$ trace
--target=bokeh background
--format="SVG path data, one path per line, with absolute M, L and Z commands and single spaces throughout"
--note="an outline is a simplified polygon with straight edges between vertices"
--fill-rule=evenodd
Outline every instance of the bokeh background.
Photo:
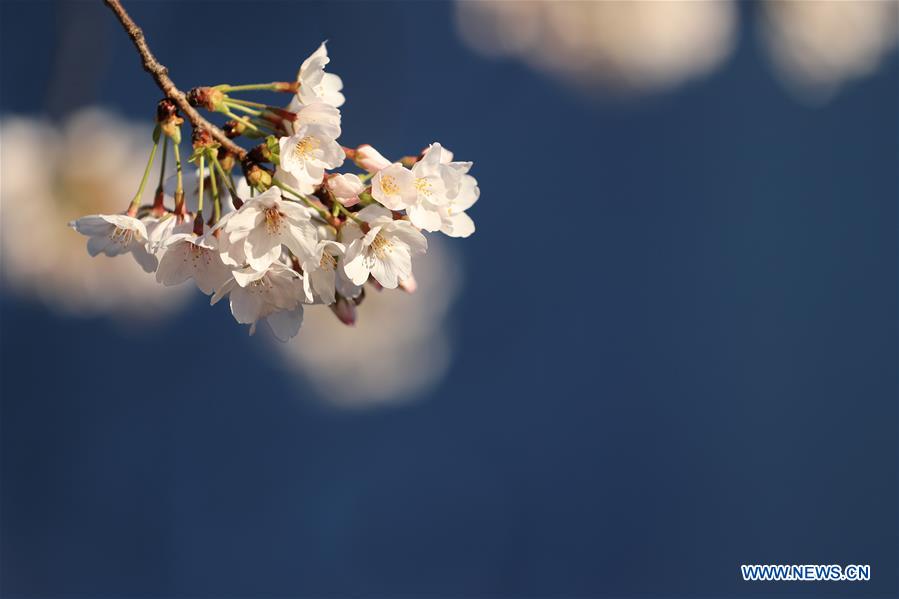
M 483 198 L 471 211 L 479 230 L 468 240 L 440 240 L 418 266 L 420 293 L 374 295 L 361 307 L 359 328 L 345 329 L 323 309 L 310 309 L 301 335 L 285 346 L 235 325 L 225 304 L 212 307 L 191 288 L 160 289 L 128 259 L 88 259 L 81 239 L 64 225 L 77 214 L 120 209 L 134 192 L 147 154 L 150 122 L 158 93 L 117 23 L 99 2 L 0 2 L 0 267 L 0 593 L 6 597 L 237 597 L 286 596 L 645 597 L 809 596 L 894 597 L 899 595 L 899 307 L 897 234 L 899 187 L 899 73 L 897 3 L 337 2 L 125 2 L 179 86 L 286 79 L 324 38 L 346 90 L 343 144 L 372 143 L 390 157 L 408 154 L 437 139 L 474 165 Z M 740 563 L 861 563 L 873 566 L 870 583 L 743 583 Z

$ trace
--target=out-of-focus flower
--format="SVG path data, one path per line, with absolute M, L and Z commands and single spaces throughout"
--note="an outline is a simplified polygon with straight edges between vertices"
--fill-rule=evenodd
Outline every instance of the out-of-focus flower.
M 427 255 L 417 259 L 415 277 L 419 286 L 415 293 L 376 292 L 368 286 L 364 302 L 356 308 L 351 301 L 340 300 L 334 306 L 341 318 L 355 319 L 355 326 L 335 326 L 335 316 L 329 310 L 306 310 L 302 335 L 287 344 L 275 344 L 283 354 L 285 366 L 304 376 L 301 384 L 312 383 L 324 401 L 341 407 L 352 408 L 372 407 L 407 401 L 439 382 L 449 365 L 453 349 L 446 317 L 461 285 L 461 273 L 456 259 L 444 239 L 432 238 Z
M 778 72 L 789 87 L 802 97 L 811 100 L 826 100 L 845 82 L 864 76 L 876 69 L 886 53 L 895 46 L 899 35 L 899 3 L 894 1 L 792 2 L 767 0 L 762 6 L 761 35 Z
M 50 307 L 69 314 L 88 315 L 108 314 L 133 320 L 158 318 L 180 306 L 186 297 L 186 288 L 175 291 L 161 287 L 131 259 L 89 256 L 84 247 L 84 238 L 66 229 L 64 225 L 84 214 L 103 213 L 113 214 L 124 209 L 136 191 L 149 150 L 150 128 L 131 124 L 101 108 L 80 110 L 59 127 L 42 120 L 9 116 L 0 122 L 0 216 L 3 277 L 6 287 L 26 297 L 33 297 Z M 91 160 L 78 160 L 84 156 L 90 156 Z
M 707 74 L 726 59 L 734 46 L 738 13 L 735 3 L 729 0 L 705 2 L 674 1 L 662 2 L 504 2 L 488 0 L 456 1 L 456 24 L 461 38 L 476 51 L 491 57 L 518 57 L 534 67 L 556 74 L 577 85 L 589 87 L 600 86 L 629 91 L 651 91 L 673 87 L 687 80 Z

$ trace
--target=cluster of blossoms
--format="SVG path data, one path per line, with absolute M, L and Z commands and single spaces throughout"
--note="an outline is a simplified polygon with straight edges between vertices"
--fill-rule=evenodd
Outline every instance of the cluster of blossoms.
M 193 121 L 191 161 L 197 168 L 195 177 L 183 175 L 180 151 L 182 117 L 172 99 L 164 99 L 158 104 L 152 151 L 138 190 L 125 213 L 84 216 L 69 225 L 88 238 L 87 249 L 91 256 L 129 254 L 162 285 L 177 285 L 191 279 L 214 303 L 228 297 L 233 317 L 254 331 L 258 322 L 266 321 L 277 338 L 285 341 L 299 332 L 305 303 L 328 305 L 341 322 L 352 326 L 367 283 L 375 288 L 415 290 L 411 256 L 428 250 L 424 231 L 465 238 L 474 232 L 474 224 L 465 211 L 479 199 L 477 182 L 469 173 L 472 163 L 454 161 L 452 153 L 435 142 L 417 155 L 390 161 L 367 143 L 351 149 L 337 143 L 341 130 L 342 81 L 337 75 L 324 72 L 329 60 L 324 43 L 300 67 L 296 81 L 194 88 L 187 96 L 191 106 L 227 115 L 222 130 L 229 140 L 243 137 L 261 142 L 247 151 L 231 144 L 218 143 L 208 129 Z M 286 108 L 235 98 L 233 92 L 264 90 L 293 94 Z M 152 205 L 143 205 L 140 200 L 160 144 L 163 150 L 158 184 Z M 169 144 L 173 151 L 176 174 L 166 180 L 166 161 Z M 335 173 L 349 159 L 359 172 Z M 232 173 L 239 163 L 244 176 L 236 181 Z

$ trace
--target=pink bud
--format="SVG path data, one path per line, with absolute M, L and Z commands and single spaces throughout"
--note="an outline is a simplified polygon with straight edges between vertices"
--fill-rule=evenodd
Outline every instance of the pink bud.
M 337 201 L 345 207 L 349 207 L 359 203 L 359 199 L 358 195 L 365 189 L 365 186 L 356 174 L 336 174 L 328 177 L 325 182 L 326 187 L 334 196 Z
M 357 165 L 369 172 L 375 173 L 393 164 L 369 144 L 364 144 L 357 147 L 354 159 Z
M 413 275 L 410 275 L 410 277 L 399 281 L 399 285 L 402 289 L 408 293 L 415 293 L 417 289 L 417 282 Z
M 333 312 L 342 323 L 348 326 L 354 326 L 356 321 L 356 306 L 354 302 L 343 297 L 338 297 L 335 303 L 330 306 Z

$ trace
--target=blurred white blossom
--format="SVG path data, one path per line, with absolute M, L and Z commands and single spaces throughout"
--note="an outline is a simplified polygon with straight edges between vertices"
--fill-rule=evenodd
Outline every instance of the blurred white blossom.
M 690 79 L 705 75 L 718 66 L 729 56 L 735 44 L 738 14 L 737 5 L 730 0 L 707 2 L 668 1 L 664 2 L 541 2 L 473 0 L 456 2 L 456 25 L 461 38 L 476 51 L 491 57 L 518 57 L 534 67 L 556 74 L 577 85 L 588 87 L 600 86 L 629 91 L 653 91 L 672 87 Z
M 777 71 L 786 84 L 801 97 L 813 100 L 826 100 L 844 83 L 869 74 L 877 68 L 885 56 L 896 44 L 899 33 L 899 1 L 791 2 L 768 0 L 762 7 L 761 37 L 767 48 Z
M 149 150 L 150 128 L 132 124 L 102 109 L 92 108 L 75 113 L 59 126 L 43 120 L 20 117 L 5 117 L 0 123 L 0 244 L 4 286 L 22 296 L 36 299 L 48 306 L 67 314 L 88 315 L 106 314 L 129 319 L 153 319 L 167 314 L 183 304 L 187 289 L 170 290 L 157 285 L 153 275 L 145 273 L 134 260 L 101 256 L 92 259 L 85 250 L 84 238 L 67 229 L 66 223 L 84 214 L 119 212 L 134 194 Z
M 439 382 L 449 367 L 452 349 L 447 317 L 461 285 L 460 269 L 446 242 L 434 237 L 426 255 L 419 258 L 415 275 L 419 286 L 415 293 L 379 292 L 369 286 L 364 300 L 358 308 L 358 318 L 354 327 L 334 327 L 334 314 L 324 310 L 306 310 L 302 336 L 286 344 L 275 344 L 283 354 L 285 365 L 316 387 L 324 401 L 346 408 L 374 406 L 407 401 Z

